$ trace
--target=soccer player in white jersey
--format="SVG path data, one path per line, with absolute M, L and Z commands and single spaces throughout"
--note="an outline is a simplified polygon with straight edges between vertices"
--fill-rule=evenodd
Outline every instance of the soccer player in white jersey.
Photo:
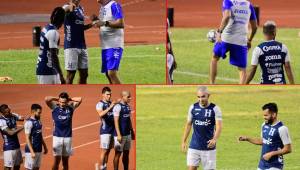
M 239 83 L 244 84 L 246 80 L 246 74 L 247 58 L 248 48 L 251 48 L 251 42 L 256 32 L 257 28 L 257 21 L 254 9 L 250 2 L 246 0 L 223 0 L 223 17 L 221 23 L 217 32 L 216 42 L 213 51 L 213 55 L 210 66 L 210 83 L 214 85 L 217 74 L 217 64 L 220 58 L 226 59 L 226 53 L 230 51 L 230 64 L 236 66 L 239 71 Z M 248 28 L 248 24 L 250 20 L 251 32 L 249 38 L 247 38 Z
M 261 134 L 261 138 L 256 138 L 244 136 L 239 136 L 239 141 L 247 141 L 250 143 L 257 145 L 262 145 L 262 149 L 259 164 L 257 170 L 282 170 L 284 166 L 283 155 L 290 153 L 292 152 L 291 144 L 291 140 L 288 129 L 282 122 L 277 119 L 278 113 L 278 108 L 276 103 L 266 103 L 262 108 L 263 112 L 263 116 L 265 121 L 262 125 Z
M 99 12 L 99 20 L 97 24 L 100 28 L 100 36 L 102 51 L 102 67 L 101 72 L 105 74 L 110 84 L 121 84 L 117 74 L 122 56 L 124 47 L 124 18 L 122 10 L 121 5 L 115 1 L 111 0 L 98 0 L 96 1 L 102 5 Z
M 190 133 L 192 126 L 193 128 L 193 132 L 187 154 L 187 165 L 189 170 L 196 170 L 201 162 L 203 170 L 216 170 L 216 145 L 217 141 L 220 136 L 222 128 L 222 114 L 220 108 L 216 105 L 209 102 L 210 93 L 205 85 L 198 88 L 197 93 L 198 101 L 190 106 L 188 113 L 187 120 L 184 131 L 182 139 L 182 151 L 186 153 L 187 147 L 187 140 Z
M 290 54 L 286 45 L 282 43 L 275 40 L 276 36 L 276 23 L 273 21 L 266 21 L 263 27 L 263 32 L 265 41 L 257 46 L 253 51 L 252 57 L 251 66 L 249 73 L 247 76 L 246 84 L 250 83 L 254 76 L 258 65 L 260 65 L 262 73 L 261 76 L 261 84 L 286 84 L 284 69 L 285 69 L 287 76 L 289 80 L 290 84 L 294 84 L 294 78 L 290 62 Z

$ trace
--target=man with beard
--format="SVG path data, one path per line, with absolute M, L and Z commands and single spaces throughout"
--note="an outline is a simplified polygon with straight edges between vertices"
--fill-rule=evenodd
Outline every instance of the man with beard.
M 26 141 L 25 152 L 25 165 L 26 170 L 39 170 L 41 163 L 42 155 L 42 151 L 44 147 L 44 154 L 47 154 L 48 150 L 45 142 L 44 141 L 42 133 L 42 124 L 40 120 L 41 115 L 42 111 L 42 107 L 38 104 L 32 104 L 31 109 L 31 115 L 26 121 L 24 125 Z
M 244 136 L 239 136 L 239 141 L 247 141 L 250 143 L 257 145 L 262 145 L 262 150 L 260 159 L 258 167 L 258 170 L 282 170 L 284 165 L 283 160 L 283 155 L 292 152 L 291 145 L 291 141 L 288 129 L 281 121 L 277 120 L 278 110 L 276 103 L 267 103 L 262 108 L 263 112 L 263 116 L 265 121 L 262 126 L 261 138 L 255 138 Z
M 53 165 L 52 170 L 58 170 L 59 168 L 60 161 L 62 160 L 63 168 L 64 170 L 68 170 L 69 168 L 69 158 L 72 154 L 72 122 L 73 114 L 76 108 L 80 105 L 82 101 L 82 97 L 74 97 L 70 98 L 68 94 L 69 93 L 64 92 L 60 93 L 58 97 L 46 96 L 45 101 L 48 106 L 52 111 L 52 117 L 54 126 L 53 135 L 53 149 L 54 161 Z

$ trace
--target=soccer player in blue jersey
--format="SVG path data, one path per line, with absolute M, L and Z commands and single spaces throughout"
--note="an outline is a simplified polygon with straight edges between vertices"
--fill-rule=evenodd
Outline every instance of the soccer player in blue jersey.
M 213 51 L 213 55 L 210 66 L 210 83 L 214 85 L 217 74 L 217 64 L 220 58 L 226 59 L 226 53 L 229 52 L 230 54 L 230 63 L 238 68 L 239 72 L 239 83 L 244 84 L 246 80 L 246 76 L 247 56 L 248 50 L 251 46 L 251 42 L 256 32 L 257 28 L 257 21 L 254 9 L 250 2 L 246 0 L 223 0 L 223 17 L 221 23 L 217 32 L 216 42 Z M 248 24 L 250 20 L 251 32 L 249 38 L 247 38 L 248 28 Z
M 53 11 L 50 18 L 50 23 L 45 26 L 42 30 L 40 38 L 40 50 L 38 58 L 36 71 L 37 79 L 39 84 L 65 84 L 65 80 L 61 69 L 58 57 L 58 48 L 60 39 L 58 30 L 62 25 L 64 21 L 65 11 L 60 7 L 56 7 Z
M 22 162 L 22 156 L 20 148 L 20 145 L 18 137 L 18 133 L 23 130 L 23 126 L 17 127 L 17 121 L 24 121 L 23 117 L 15 113 L 12 113 L 10 108 L 7 104 L 2 104 L 0 107 L 0 113 L 1 111 L 0 120 L 0 131 L 3 138 L 3 152 L 4 166 L 4 170 L 18 170 L 20 169 L 20 165 Z
M 25 137 L 26 137 L 25 156 L 25 162 L 24 167 L 28 170 L 39 170 L 41 164 L 42 156 L 42 151 L 44 148 L 44 154 L 48 154 L 48 150 L 45 142 L 44 141 L 42 133 L 42 124 L 40 119 L 42 111 L 42 107 L 38 104 L 32 104 L 31 109 L 31 115 L 26 121 L 24 125 Z
M 184 131 L 182 139 L 182 151 L 186 153 L 187 147 L 187 140 L 190 133 L 192 126 L 193 128 L 193 132 L 189 147 L 187 153 L 187 165 L 189 170 L 196 170 L 201 162 L 203 170 L 216 170 L 216 144 L 219 137 L 221 133 L 222 127 L 222 115 L 221 111 L 219 107 L 213 103 L 209 102 L 210 93 L 206 86 L 200 86 L 197 91 L 198 101 L 190 106 L 188 113 L 187 120 Z
M 114 126 L 114 118 L 112 110 L 115 104 L 115 102 L 111 100 L 111 96 L 112 92 L 110 88 L 105 86 L 102 90 L 102 100 L 99 101 L 96 106 L 96 109 L 99 116 L 102 124 L 100 128 L 100 146 L 101 150 L 100 161 L 100 170 L 106 170 L 107 168 L 107 163 L 110 150 L 113 146 Z
M 69 168 L 69 158 L 72 154 L 72 120 L 73 114 L 76 108 L 80 105 L 82 101 L 82 97 L 76 97 L 70 98 L 68 94 L 69 93 L 63 92 L 61 93 L 60 93 L 58 98 L 56 97 L 46 96 L 45 101 L 49 108 L 52 109 L 52 117 L 54 125 L 53 136 L 53 147 L 54 161 L 52 169 L 54 170 L 58 170 L 59 168 L 60 161 L 62 160 L 63 168 L 64 170 L 68 170 Z
M 259 163 L 258 170 L 282 170 L 284 166 L 283 157 L 284 153 L 285 154 L 291 153 L 292 149 L 291 148 L 291 140 L 288 129 L 282 122 L 277 119 L 278 113 L 277 103 L 267 103 L 262 108 L 263 112 L 263 116 L 265 121 L 262 125 L 261 138 L 255 138 L 244 136 L 240 136 L 239 139 L 241 141 L 247 141 L 250 143 L 257 145 L 262 145 L 262 149 Z
M 135 135 L 134 130 L 132 126 L 131 115 L 132 111 L 130 107 L 129 103 L 131 99 L 131 95 L 129 91 L 122 91 L 121 94 L 121 101 L 115 105 L 113 109 L 114 121 L 115 128 L 114 137 L 115 147 L 114 166 L 114 170 L 118 170 L 120 156 L 123 154 L 122 158 L 123 166 L 124 170 L 128 170 L 129 162 L 129 152 L 131 145 L 131 140 L 135 140 Z
M 251 65 L 252 65 L 248 74 L 246 83 L 249 84 L 253 78 L 255 74 L 258 63 L 262 71 L 261 78 L 261 84 L 286 84 L 284 69 L 286 71 L 290 84 L 294 84 L 294 78 L 291 67 L 290 62 L 290 54 L 286 45 L 275 40 L 276 36 L 276 25 L 274 21 L 266 21 L 263 27 L 263 32 L 265 41 L 257 46 L 253 51 Z
M 88 53 L 86 47 L 84 31 L 91 28 L 93 25 L 92 23 L 84 25 L 84 21 L 85 17 L 83 8 L 80 4 L 80 0 L 70 0 L 70 2 L 62 7 L 65 9 L 66 13 L 64 24 L 64 31 L 65 35 L 64 40 L 64 46 L 65 68 L 67 71 L 66 84 L 72 84 L 77 70 L 79 71 L 79 84 L 86 84 L 88 75 Z
M 99 12 L 99 20 L 96 25 L 100 27 L 100 36 L 102 51 L 102 67 L 101 72 L 105 74 L 110 84 L 122 84 L 117 75 L 117 74 L 123 53 L 124 45 L 124 17 L 121 5 L 117 2 L 113 0 L 98 0 L 96 1 L 102 5 Z

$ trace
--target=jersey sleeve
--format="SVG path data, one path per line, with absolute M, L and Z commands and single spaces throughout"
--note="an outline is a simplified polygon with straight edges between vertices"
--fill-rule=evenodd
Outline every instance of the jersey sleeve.
M 120 114 L 121 109 L 121 105 L 119 104 L 118 104 L 114 106 L 113 111 L 113 115 L 115 116 L 119 116 Z
M 111 7 L 112 14 L 115 20 L 120 19 L 124 18 L 123 17 L 123 14 L 121 5 L 118 3 L 113 3 Z
M 96 110 L 101 110 L 102 112 L 103 108 L 103 103 L 102 102 L 98 102 L 96 105 Z
M 255 49 L 254 49 L 252 54 L 251 65 L 258 65 L 259 61 L 259 58 L 262 53 L 263 53 L 261 49 L 259 47 L 255 47 Z
M 252 4 L 250 4 L 250 12 L 251 10 L 250 20 L 257 20 L 257 18 L 254 8 Z
M 6 129 L 7 127 L 8 129 L 8 127 L 5 120 L 1 119 L 0 122 L 0 128 L 2 131 Z
M 49 43 L 49 48 L 58 48 L 59 34 L 57 30 L 49 30 L 46 34 L 45 36 L 47 39 Z
M 222 120 L 222 114 L 221 110 L 219 106 L 215 106 L 213 109 L 215 113 L 215 120 Z
M 24 128 L 25 134 L 29 135 L 31 132 L 32 126 L 33 128 L 32 121 L 26 121 L 24 125 Z
M 223 11 L 228 10 L 230 10 L 233 5 L 231 1 L 229 0 L 223 0 L 223 4 L 222 9 Z
M 283 145 L 291 144 L 291 140 L 288 129 L 286 126 L 283 126 L 278 129 L 280 137 L 282 141 Z
M 188 112 L 187 119 L 188 122 L 192 122 L 192 112 L 193 106 L 192 104 L 189 108 Z
M 287 46 L 283 44 L 282 47 L 282 52 L 286 53 L 285 62 L 290 62 L 291 61 L 290 56 L 289 50 L 288 50 Z

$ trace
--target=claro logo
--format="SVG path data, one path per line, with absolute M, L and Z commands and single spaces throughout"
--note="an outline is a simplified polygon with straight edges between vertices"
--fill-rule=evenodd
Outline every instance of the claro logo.
M 195 125 L 203 126 L 207 126 L 211 124 L 210 120 L 208 120 L 206 119 L 205 121 L 195 120 Z

